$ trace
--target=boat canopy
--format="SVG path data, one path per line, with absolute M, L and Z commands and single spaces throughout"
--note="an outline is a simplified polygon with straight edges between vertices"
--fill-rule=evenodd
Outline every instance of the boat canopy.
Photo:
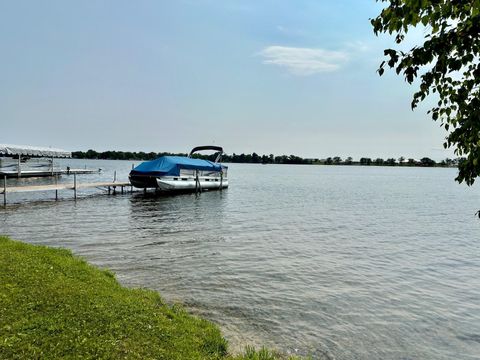
M 0 156 L 22 156 L 45 157 L 70 158 L 72 156 L 71 152 L 66 151 L 61 149 L 42 147 L 27 146 L 23 145 L 18 145 L 0 144 Z
M 196 152 L 206 150 L 213 150 L 217 152 L 216 155 L 215 163 L 220 162 L 221 158 L 223 154 L 223 148 L 218 146 L 208 145 L 206 146 L 200 146 L 193 148 L 188 156 L 190 158 L 192 158 L 192 155 Z
M 222 165 L 208 160 L 197 159 L 178 156 L 163 156 L 155 160 L 144 162 L 134 168 L 131 172 L 132 175 L 141 175 L 164 176 L 179 176 L 181 169 L 208 171 L 214 171 L 218 172 L 222 171 Z

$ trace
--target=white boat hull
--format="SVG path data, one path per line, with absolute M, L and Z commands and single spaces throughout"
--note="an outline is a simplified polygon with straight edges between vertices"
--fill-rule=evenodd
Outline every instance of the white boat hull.
M 156 180 L 159 189 L 165 191 L 193 191 L 197 190 L 197 182 L 195 178 L 191 177 L 187 178 L 173 177 L 158 177 Z M 201 191 L 206 190 L 217 190 L 221 189 L 228 188 L 228 179 L 221 180 L 217 177 L 200 177 L 199 182 Z

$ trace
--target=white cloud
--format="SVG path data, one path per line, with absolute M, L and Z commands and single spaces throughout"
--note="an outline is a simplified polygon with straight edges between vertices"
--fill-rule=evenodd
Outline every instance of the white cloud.
M 295 75 L 305 76 L 320 73 L 337 71 L 348 59 L 348 53 L 344 51 L 332 51 L 319 48 L 304 48 L 277 46 L 269 46 L 261 51 L 260 54 L 264 59 L 263 64 L 274 65 L 285 67 L 291 73 Z

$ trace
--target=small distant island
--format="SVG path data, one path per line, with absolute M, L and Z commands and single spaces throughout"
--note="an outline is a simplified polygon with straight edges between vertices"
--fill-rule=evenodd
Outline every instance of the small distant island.
M 465 158 L 459 158 L 453 159 L 447 158 L 439 162 L 437 162 L 430 158 L 424 157 L 420 159 L 406 158 L 402 156 L 398 158 L 375 158 L 363 157 L 358 160 L 354 160 L 351 156 L 344 159 L 338 156 L 323 158 L 304 158 L 294 155 L 285 155 L 275 156 L 274 154 L 260 155 L 254 152 L 251 154 L 224 154 L 222 157 L 222 162 L 227 163 L 243 163 L 266 164 L 295 164 L 318 165 L 348 165 L 375 166 L 439 167 L 457 167 Z M 81 151 L 72 152 L 72 157 L 78 159 L 124 160 L 152 160 L 162 156 L 187 156 L 187 153 L 151 152 L 107 151 L 100 152 L 91 149 L 85 152 Z M 195 154 L 193 157 L 214 161 L 215 155 L 207 155 Z

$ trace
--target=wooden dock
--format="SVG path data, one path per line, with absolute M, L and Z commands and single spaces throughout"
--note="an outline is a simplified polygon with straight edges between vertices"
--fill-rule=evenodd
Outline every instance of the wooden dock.
M 3 188 L 0 188 L 0 194 L 3 194 L 3 203 L 5 207 L 7 203 L 7 193 L 37 192 L 55 191 L 55 199 L 58 200 L 58 190 L 70 190 L 74 192 L 74 199 L 77 199 L 77 189 L 94 188 L 101 188 L 107 190 L 110 195 L 111 192 L 115 193 L 118 187 L 123 194 L 126 188 L 130 187 L 130 190 L 133 191 L 133 188 L 130 182 L 119 182 L 115 181 L 109 182 L 77 183 L 76 174 L 74 174 L 74 179 L 73 183 L 65 183 L 42 185 L 15 186 L 11 187 L 7 186 L 7 179 L 4 175 L 3 182 Z
M 102 172 L 100 169 L 96 170 L 92 169 L 69 169 L 65 170 L 59 169 L 53 170 L 23 170 L 19 172 L 15 170 L 0 171 L 0 179 L 5 176 L 8 178 L 18 178 L 41 177 L 52 177 L 64 175 L 85 174 L 94 174 Z

